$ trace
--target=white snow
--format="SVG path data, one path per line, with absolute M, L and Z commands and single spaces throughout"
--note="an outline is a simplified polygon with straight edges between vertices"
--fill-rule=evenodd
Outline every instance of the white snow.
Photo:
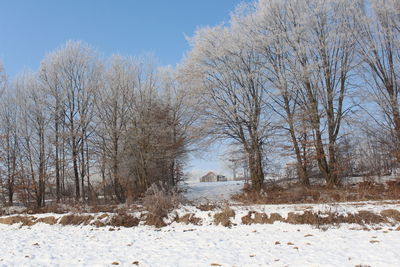
M 122 266 L 134 266 L 133 262 L 138 261 L 140 266 L 212 266 L 254 266 L 354 266 L 358 265 L 373 266 L 400 266 L 400 232 L 395 230 L 400 224 L 387 224 L 368 226 L 369 231 L 363 230 L 365 226 L 346 224 L 318 229 L 309 225 L 294 225 L 278 222 L 262 225 L 241 225 L 241 217 L 252 211 L 281 214 L 285 218 L 289 212 L 301 212 L 305 210 L 337 212 L 343 214 L 356 212 L 360 210 L 368 210 L 377 213 L 385 209 L 400 209 L 400 201 L 366 201 L 368 202 L 347 203 L 313 204 L 232 206 L 236 214 L 232 221 L 234 225 L 230 228 L 213 225 L 213 214 L 220 211 L 200 211 L 194 206 L 182 206 L 176 211 L 180 216 L 190 212 L 203 220 L 201 226 L 179 224 L 175 222 L 166 227 L 159 229 L 142 225 L 131 228 L 122 228 L 109 231 L 109 227 L 97 228 L 90 226 L 73 226 L 49 225 L 40 223 L 30 227 L 21 227 L 17 225 L 0 225 L 0 266 L 112 266 L 113 261 Z M 214 183 L 192 183 L 186 196 L 193 201 L 208 201 L 223 202 L 228 201 L 230 196 L 242 188 L 243 182 L 218 182 Z M 60 214 L 40 214 L 35 217 L 54 216 L 59 219 Z
M 189 182 L 188 185 L 189 187 L 186 196 L 189 200 L 197 202 L 208 202 L 206 201 L 215 202 L 224 202 L 229 201 L 231 196 L 236 193 L 240 192 L 243 187 L 244 183 L 243 181 L 228 181 L 224 182 Z
M 0 266 L 110 266 L 114 261 L 123 266 L 131 265 L 135 261 L 139 261 L 140 266 L 210 266 L 213 262 L 225 266 L 354 266 L 360 264 L 375 266 L 400 266 L 400 252 L 399 231 L 373 230 L 369 231 L 351 230 L 349 225 L 322 231 L 307 225 L 292 225 L 281 223 L 270 225 L 237 226 L 229 229 L 221 226 L 187 226 L 174 224 L 158 231 L 148 227 L 123 228 L 119 231 L 110 231 L 106 228 L 49 226 L 42 224 L 31 227 L 32 228 L 0 225 L 0 234 L 3 242 L 0 242 Z M 377 243 L 370 243 L 376 239 Z

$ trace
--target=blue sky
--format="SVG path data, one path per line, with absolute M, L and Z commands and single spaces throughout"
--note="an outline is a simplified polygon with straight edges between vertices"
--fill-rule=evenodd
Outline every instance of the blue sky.
M 41 59 L 49 52 L 60 46 L 67 40 L 82 40 L 92 45 L 106 56 L 116 52 L 125 55 L 140 55 L 146 53 L 153 53 L 159 60 L 162 65 L 174 65 L 180 61 L 184 53 L 189 47 L 185 39 L 185 35 L 191 36 L 198 26 L 215 25 L 229 19 L 229 14 L 241 0 L 122 0 L 115 1 L 105 0 L 3 0 L 0 3 L 0 56 L 9 74 L 13 76 L 24 68 L 36 69 Z
M 175 66 L 182 58 L 184 53 L 190 48 L 184 36 L 191 36 L 198 27 L 215 25 L 229 20 L 229 15 L 242 0 L 95 0 L 0 0 L 0 59 L 3 63 L 8 74 L 12 78 L 19 72 L 25 69 L 37 69 L 45 55 L 59 47 L 68 40 L 83 40 L 91 45 L 106 57 L 116 52 L 123 55 L 142 55 L 148 53 L 154 54 L 161 64 Z M 212 170 L 229 175 L 218 155 L 223 146 L 218 146 L 211 149 L 209 153 L 203 154 L 203 159 L 192 156 L 188 167 L 197 177 L 208 171 Z

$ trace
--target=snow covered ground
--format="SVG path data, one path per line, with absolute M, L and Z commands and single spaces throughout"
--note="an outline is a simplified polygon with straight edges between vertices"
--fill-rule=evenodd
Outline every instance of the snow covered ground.
M 280 214 L 285 218 L 289 212 L 301 213 L 306 210 L 336 212 L 340 214 L 353 213 L 364 209 L 378 214 L 385 209 L 400 209 L 400 201 L 370 201 L 354 203 L 271 205 L 233 206 L 236 215 L 232 220 L 233 226 L 229 228 L 213 225 L 213 214 L 220 211 L 201 211 L 193 206 L 184 206 L 175 211 L 181 216 L 190 212 L 202 220 L 202 225 L 183 225 L 175 222 L 160 229 L 142 225 L 130 228 L 114 228 L 106 227 L 49 225 L 41 223 L 32 226 L 6 225 L 0 224 L 0 266 L 110 266 L 114 265 L 127 266 L 202 266 L 350 266 L 400 266 L 400 231 L 396 231 L 399 224 L 385 224 L 369 226 L 343 224 L 337 227 L 330 226 L 319 229 L 309 225 L 296 225 L 285 223 L 242 225 L 240 219 L 251 211 Z M 229 200 L 230 195 L 239 191 L 244 183 L 234 181 L 213 183 L 190 183 L 187 197 L 196 202 L 208 201 L 223 202 Z M 35 217 L 55 216 L 57 218 L 64 215 L 52 214 L 40 214 Z
M 237 181 L 215 182 L 195 182 L 191 181 L 193 182 L 188 182 L 188 191 L 186 197 L 190 200 L 196 202 L 208 202 L 206 201 L 215 202 L 224 202 L 229 200 L 232 195 L 239 192 L 243 187 L 244 181 Z
M 220 226 L 189 226 L 174 224 L 157 231 L 148 227 L 122 228 L 118 231 L 111 231 L 107 228 L 98 228 L 86 227 L 36 225 L 30 228 L 13 226 L 0 225 L 0 266 L 111 266 L 113 262 L 123 266 L 132 266 L 133 262 L 138 261 L 139 266 L 212 266 L 290 266 L 355 266 L 359 264 L 373 266 L 400 266 L 400 252 L 399 232 L 386 229 L 366 231 L 360 230 L 350 230 L 351 226 L 345 226 L 322 231 L 307 225 L 292 225 L 281 223 L 270 225 L 236 226 L 230 229 Z

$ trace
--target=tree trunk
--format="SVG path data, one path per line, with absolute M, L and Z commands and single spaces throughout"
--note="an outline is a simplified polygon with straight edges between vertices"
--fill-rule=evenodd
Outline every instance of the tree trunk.
M 75 197 L 76 201 L 79 201 L 80 197 L 80 193 L 79 176 L 77 159 L 78 155 L 75 138 L 73 135 L 72 140 L 72 154 L 73 164 L 75 183 Z
M 57 203 L 59 203 L 61 198 L 60 181 L 60 177 L 59 154 L 59 124 L 58 111 L 57 113 L 55 123 L 55 161 L 56 181 L 56 199 Z
M 255 147 L 251 152 L 249 156 L 250 177 L 252 185 L 252 188 L 256 191 L 260 191 L 262 188 L 264 180 L 264 174 L 263 170 L 261 153 L 259 147 Z
M 86 194 L 84 186 L 85 181 L 86 169 L 85 164 L 84 147 L 84 133 L 82 133 L 81 147 L 80 151 L 81 157 L 80 165 L 81 169 L 81 185 L 82 199 L 84 203 L 86 200 Z

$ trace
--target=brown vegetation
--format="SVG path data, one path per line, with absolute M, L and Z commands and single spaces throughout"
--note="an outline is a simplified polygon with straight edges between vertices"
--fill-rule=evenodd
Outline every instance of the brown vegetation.
M 307 210 L 295 212 L 289 212 L 286 218 L 277 213 L 266 214 L 266 213 L 254 211 L 249 211 L 247 215 L 243 216 L 241 219 L 242 224 L 248 225 L 255 224 L 272 224 L 278 221 L 291 224 L 308 224 L 318 227 L 322 226 L 337 225 L 345 223 L 348 224 L 371 225 L 384 223 L 394 225 L 400 222 L 400 211 L 393 209 L 387 209 L 382 211 L 378 214 L 367 210 L 360 210 L 355 213 L 340 214 L 332 211 L 318 212 Z M 119 213 L 117 214 L 103 214 L 96 217 L 89 214 L 70 214 L 59 217 L 50 216 L 39 218 L 33 216 L 19 215 L 0 218 L 0 224 L 21 224 L 21 226 L 31 226 L 37 223 L 43 223 L 51 225 L 57 224 L 64 225 L 92 225 L 98 227 L 110 226 L 115 227 L 134 227 L 139 225 L 141 220 L 147 225 L 151 225 L 158 228 L 168 226 L 163 217 L 155 216 L 148 213 L 142 213 L 139 219 L 128 213 Z M 221 225 L 229 228 L 233 225 L 231 219 L 235 217 L 235 212 L 230 206 L 226 206 L 219 212 L 214 214 L 213 219 L 215 225 Z M 176 215 L 175 222 L 186 224 L 201 225 L 203 220 L 195 216 L 195 213 L 188 213 L 181 216 Z M 399 231 L 400 227 L 395 230 Z
M 44 217 L 37 219 L 38 220 L 34 223 L 43 223 L 51 225 L 53 225 L 57 223 L 57 219 L 53 216 L 47 216 L 49 217 Z
M 396 181 L 392 181 L 381 184 L 373 182 L 363 182 L 356 184 L 334 188 L 320 185 L 304 186 L 300 184 L 294 184 L 284 187 L 276 185 L 271 186 L 266 184 L 261 192 L 253 192 L 250 187 L 245 187 L 242 192 L 233 196 L 232 199 L 245 204 L 275 204 L 298 203 L 321 203 L 358 201 L 377 200 L 396 200 L 400 199 L 400 179 Z
M 186 214 L 181 217 L 178 216 L 176 219 L 177 222 L 180 223 L 189 224 L 200 225 L 201 223 L 201 219 L 195 216 L 195 214 L 191 213 L 187 213 L 189 214 Z
M 71 215 L 66 215 L 60 218 L 59 224 L 64 225 L 87 225 L 95 218 L 91 215 L 83 215 L 69 214 Z
M 0 224 L 6 224 L 10 225 L 15 224 L 22 223 L 23 226 L 30 226 L 34 224 L 34 220 L 36 220 L 36 218 L 32 216 L 27 216 L 15 215 L 17 216 L 13 216 L 2 218 L 0 218 Z
M 145 224 L 159 228 L 167 225 L 164 220 L 173 209 L 178 207 L 183 200 L 181 196 L 174 189 L 169 190 L 161 184 L 159 185 L 153 184 L 147 191 L 145 196 L 143 199 L 143 204 L 145 208 L 148 212 L 146 218 Z
M 280 215 L 276 213 L 272 213 L 269 217 L 268 215 L 264 213 L 260 213 L 255 211 L 249 211 L 248 215 L 245 216 L 241 219 L 243 224 L 272 224 L 276 221 L 284 221 L 284 220 L 281 215 Z
M 204 203 L 206 204 L 201 204 L 197 206 L 197 210 L 198 209 L 202 211 L 210 211 L 215 209 L 218 207 L 214 204 L 210 203 Z
M 124 213 L 126 214 L 117 214 L 112 217 L 109 223 L 109 225 L 117 227 L 123 226 L 124 227 L 133 227 L 138 225 L 140 221 L 139 219 L 134 217 L 131 215 Z
M 228 206 L 225 206 L 222 212 L 214 214 L 214 221 L 215 225 L 219 225 L 220 224 L 226 227 L 231 227 L 232 225 L 230 218 L 235 217 L 235 211 Z
M 381 213 L 381 215 L 365 210 L 361 210 L 354 214 L 350 213 L 343 215 L 333 212 L 313 212 L 307 210 L 301 213 L 289 212 L 286 219 L 282 218 L 279 214 L 273 214 L 269 217 L 264 213 L 259 213 L 251 210 L 247 215 L 242 217 L 242 224 L 270 224 L 279 221 L 291 224 L 307 224 L 316 226 L 327 225 L 335 225 L 343 223 L 364 225 L 369 224 L 390 223 L 389 217 L 397 222 L 400 222 L 398 218 L 393 216 L 397 212 L 391 212 L 391 210 L 386 210 Z

